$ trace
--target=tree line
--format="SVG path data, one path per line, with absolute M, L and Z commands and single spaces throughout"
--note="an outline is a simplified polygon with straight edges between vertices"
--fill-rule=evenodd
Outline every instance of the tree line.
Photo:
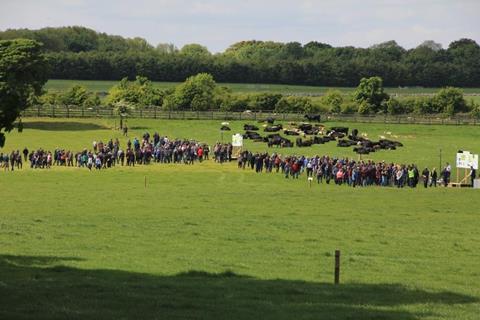
M 205 47 L 198 44 L 189 44 L 179 49 L 171 44 L 159 44 L 154 47 L 142 38 L 127 38 L 100 33 L 84 27 L 64 27 L 60 28 L 45 28 L 37 30 L 21 29 L 11 29 L 0 32 L 0 39 L 28 38 L 42 43 L 49 68 L 49 77 L 58 79 L 119 80 L 125 77 L 133 81 L 139 74 L 153 81 L 183 81 L 190 76 L 200 73 L 210 73 L 218 82 L 255 83 L 272 83 L 333 86 L 356 86 L 362 78 L 377 76 L 381 77 L 385 86 L 413 86 L 436 87 L 452 86 L 463 87 L 480 87 L 480 46 L 472 39 L 462 39 L 452 42 L 445 50 L 441 45 L 431 41 L 426 41 L 415 48 L 407 50 L 398 45 L 395 41 L 389 41 L 366 48 L 344 47 L 333 47 L 328 44 L 313 41 L 303 45 L 297 42 L 282 43 L 269 41 L 244 41 L 233 44 L 222 53 L 213 54 Z
M 86 108 L 103 107 L 115 109 L 118 114 L 126 116 L 132 109 L 146 109 L 154 107 L 172 111 L 186 110 L 201 111 L 219 110 L 224 111 L 272 111 L 280 113 L 286 112 L 312 114 L 324 113 L 343 114 L 388 114 L 392 115 L 403 114 L 436 114 L 453 115 L 457 113 L 468 113 L 476 117 L 480 117 L 480 105 L 472 100 L 468 101 L 463 97 L 463 92 L 460 88 L 450 87 L 441 88 L 436 94 L 429 96 L 403 97 L 390 96 L 384 91 L 383 80 L 379 77 L 362 78 L 355 91 L 350 94 L 345 94 L 338 90 L 329 90 L 321 97 L 311 97 L 284 95 L 277 93 L 235 93 L 229 88 L 217 84 L 211 74 L 201 73 L 190 77 L 185 81 L 173 88 L 163 90 L 155 87 L 151 81 L 145 77 L 139 76 L 133 81 L 124 78 L 116 85 L 111 88 L 105 98 L 101 99 L 96 93 L 88 91 L 84 86 L 76 85 L 63 92 L 47 92 L 38 98 L 37 103 L 41 105 L 62 105 L 66 107 L 76 106 Z

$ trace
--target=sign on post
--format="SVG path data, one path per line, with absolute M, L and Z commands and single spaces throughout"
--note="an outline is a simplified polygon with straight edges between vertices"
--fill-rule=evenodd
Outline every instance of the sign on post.
M 235 147 L 242 147 L 243 145 L 243 137 L 242 135 L 237 133 L 238 134 L 232 135 L 232 146 Z
M 476 170 L 478 170 L 478 154 L 472 154 L 468 151 L 461 151 L 463 152 L 458 152 L 456 156 L 456 167 L 458 168 L 462 168 L 469 169 L 472 167 Z
M 238 134 L 232 135 L 232 145 L 233 149 L 232 151 L 232 155 L 234 159 L 238 159 L 242 151 L 243 145 L 243 135 L 236 133 Z

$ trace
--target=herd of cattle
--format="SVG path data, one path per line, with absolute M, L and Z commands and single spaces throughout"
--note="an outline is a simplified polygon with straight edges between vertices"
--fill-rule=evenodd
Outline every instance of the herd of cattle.
M 281 147 L 293 147 L 294 143 L 291 140 L 280 135 L 280 132 L 287 136 L 296 136 L 295 145 L 298 147 L 309 147 L 315 144 L 324 144 L 333 141 L 337 141 L 337 147 L 349 147 L 354 146 L 353 151 L 359 154 L 368 154 L 381 149 L 388 150 L 394 150 L 398 147 L 404 146 L 399 142 L 386 139 L 381 139 L 378 141 L 370 141 L 367 137 L 360 135 L 357 129 L 353 129 L 349 135 L 349 128 L 345 127 L 333 127 L 327 130 L 324 126 L 320 124 L 302 123 L 298 124 L 294 123 L 290 123 L 288 128 L 284 128 L 282 124 L 274 124 L 274 119 L 268 118 L 264 126 L 263 131 L 269 133 L 265 136 L 260 135 L 258 131 L 261 129 L 257 126 L 252 124 L 245 124 L 243 138 L 252 140 L 256 142 L 262 142 L 267 143 L 268 147 L 276 146 Z

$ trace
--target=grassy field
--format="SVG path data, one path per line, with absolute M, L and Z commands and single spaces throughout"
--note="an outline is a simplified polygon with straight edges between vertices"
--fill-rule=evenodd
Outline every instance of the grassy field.
M 352 319 L 477 319 L 480 306 L 480 238 L 478 234 L 480 198 L 477 190 L 439 188 L 435 189 L 350 188 L 331 185 L 307 186 L 305 178 L 287 181 L 280 175 L 257 174 L 237 169 L 235 164 L 204 163 L 191 166 L 156 164 L 132 168 L 118 167 L 97 172 L 74 168 L 28 169 L 12 172 L 0 172 L 0 319 L 11 319 Z M 438 149 L 443 148 L 443 161 L 453 162 L 457 148 L 478 153 L 479 127 L 459 127 L 358 124 L 357 128 L 373 139 L 388 132 L 405 144 L 404 148 L 372 154 L 371 159 L 417 163 L 421 166 L 438 166 Z M 25 132 L 8 134 L 4 152 L 25 147 L 50 149 L 59 146 L 75 150 L 91 146 L 91 141 L 120 136 L 111 120 L 24 119 Z M 130 138 L 149 131 L 172 137 L 186 137 L 213 143 L 221 138 L 217 121 L 162 121 L 129 119 Z M 305 149 L 288 149 L 288 153 L 319 154 L 354 156 L 349 149 L 337 148 L 334 143 Z M 334 249 L 342 249 L 341 286 L 333 286 Z M 247 148 L 264 152 L 267 146 L 248 142 Z M 230 123 L 235 133 L 243 123 Z
M 244 92 L 248 93 L 261 92 L 267 92 L 287 94 L 307 94 L 316 95 L 323 94 L 330 89 L 337 89 L 345 93 L 349 93 L 356 89 L 355 88 L 349 87 L 333 87 L 311 86 L 282 85 L 280 84 L 249 84 L 227 83 L 223 83 L 219 84 L 230 88 L 235 92 Z M 118 81 L 100 81 L 78 80 L 49 80 L 45 87 L 47 90 L 58 91 L 63 91 L 77 84 L 83 85 L 90 90 L 107 92 L 110 88 L 118 83 Z M 386 88 L 386 92 L 394 94 L 421 94 L 434 93 L 438 91 L 438 88 L 407 87 L 409 88 Z M 155 86 L 164 89 L 171 88 L 179 84 L 174 82 L 154 82 Z M 466 94 L 480 94 L 480 88 L 465 88 L 463 89 Z

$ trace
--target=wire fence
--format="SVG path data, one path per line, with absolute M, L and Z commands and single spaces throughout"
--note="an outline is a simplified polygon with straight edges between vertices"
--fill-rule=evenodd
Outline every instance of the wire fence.
M 132 110 L 129 118 L 161 119 L 184 120 L 234 120 L 255 121 L 264 120 L 270 117 L 280 121 L 306 121 L 305 113 L 279 113 L 272 111 L 251 111 L 239 112 L 212 110 L 213 111 L 193 111 L 189 110 L 177 111 L 170 111 L 162 109 L 158 107 L 148 107 L 148 108 Z M 480 125 L 480 119 L 466 115 L 457 115 L 449 117 L 442 115 L 363 115 L 355 114 L 351 115 L 339 114 L 321 114 L 321 122 L 346 122 L 369 123 L 400 124 L 455 125 Z M 37 106 L 28 108 L 22 112 L 22 117 L 83 118 L 114 118 L 118 116 L 113 109 L 104 107 L 92 108 L 70 107 L 54 105 L 50 106 Z

